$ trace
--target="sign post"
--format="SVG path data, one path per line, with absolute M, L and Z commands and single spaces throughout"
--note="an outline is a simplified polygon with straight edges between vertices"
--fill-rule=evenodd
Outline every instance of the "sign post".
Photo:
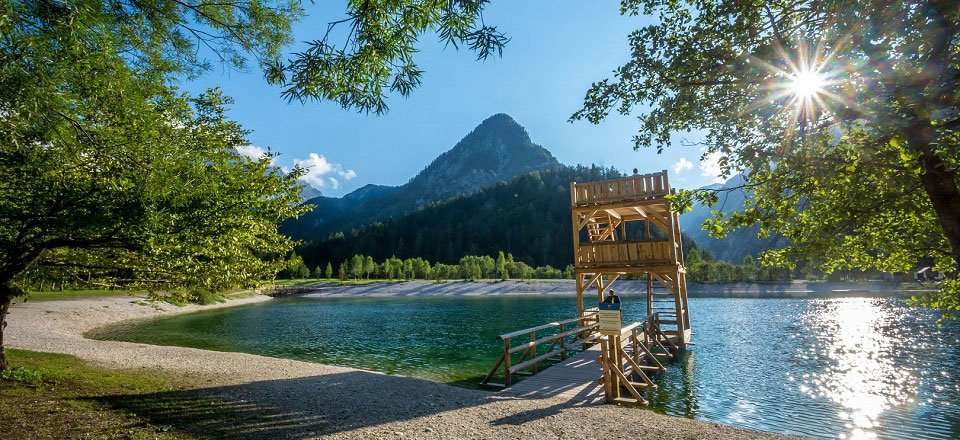
M 620 386 L 618 378 L 613 369 L 620 369 L 619 351 L 622 322 L 620 302 L 600 302 L 598 308 L 599 332 L 604 336 L 601 340 L 601 355 L 605 394 L 608 402 L 613 402 L 619 396 Z
M 609 336 L 619 336 L 622 328 L 622 321 L 621 308 L 619 303 L 608 303 L 600 302 L 598 308 L 599 330 L 601 334 Z

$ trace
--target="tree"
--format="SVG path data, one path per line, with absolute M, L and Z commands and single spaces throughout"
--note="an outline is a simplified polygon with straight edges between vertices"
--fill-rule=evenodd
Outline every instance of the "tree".
M 483 275 L 480 260 L 478 257 L 472 256 L 466 256 L 461 259 L 459 264 L 460 268 L 460 277 L 464 279 L 473 280 L 471 281 L 479 280 Z
M 253 161 L 237 158 L 233 148 L 247 143 L 243 129 L 223 116 L 228 99 L 215 92 L 194 99 L 183 96 L 169 85 L 177 75 L 199 73 L 209 65 L 196 55 L 201 44 L 218 54 L 226 67 L 244 67 L 243 51 L 262 61 L 278 58 L 280 47 L 290 42 L 289 23 L 300 11 L 286 2 L 240 6 L 183 2 L 95 1 L 73 2 L 3 0 L 0 7 L 0 153 L 0 370 L 8 367 L 3 350 L 2 331 L 12 296 L 24 293 L 17 280 L 26 271 L 56 270 L 74 277 L 80 269 L 101 276 L 107 284 L 123 284 L 160 289 L 188 287 L 187 292 L 212 291 L 276 274 L 291 243 L 275 232 L 276 223 L 295 214 L 293 187 L 299 172 L 283 177 L 269 171 L 270 157 Z
M 366 256 L 364 260 L 363 268 L 366 278 L 369 279 L 371 274 L 376 270 L 376 265 L 371 256 Z
M 496 262 L 496 273 L 498 278 L 502 280 L 506 280 L 509 276 L 506 267 L 506 259 L 503 251 L 499 251 L 498 256 Z
M 571 117 L 597 123 L 613 110 L 627 115 L 641 108 L 639 133 L 635 137 L 635 148 L 668 148 L 674 133 L 694 130 L 704 133 L 704 159 L 717 161 L 725 175 L 743 170 L 752 193 L 742 212 L 720 213 L 705 225 L 717 237 L 731 229 L 759 223 L 761 235 L 780 234 L 791 241 L 788 247 L 761 255 L 764 264 L 791 267 L 806 259 L 824 270 L 876 268 L 885 271 L 907 271 L 923 257 L 934 258 L 938 269 L 951 274 L 939 293 L 922 302 L 946 310 L 960 310 L 960 287 L 955 279 L 960 269 L 960 192 L 957 173 L 960 166 L 960 16 L 957 3 L 944 0 L 792 2 L 780 3 L 721 0 L 679 3 L 663 0 L 623 0 L 623 13 L 653 15 L 660 20 L 631 34 L 631 60 L 615 70 L 613 78 L 595 83 L 586 94 L 584 107 Z M 678 209 L 689 208 L 694 198 L 714 204 L 720 195 L 713 191 L 680 192 L 674 200 Z
M 153 105 L 135 91 L 123 95 L 123 85 L 116 90 L 104 86 L 104 100 L 116 98 L 116 106 L 106 103 L 96 110 L 101 113 L 82 116 L 83 127 L 59 120 L 53 128 L 34 121 L 31 130 L 21 129 L 28 116 L 4 118 L 0 123 L 0 149 L 0 369 L 8 367 L 2 348 L 2 329 L 12 297 L 25 293 L 17 278 L 26 271 L 55 271 L 73 279 L 92 274 L 107 285 L 175 292 L 186 300 L 195 293 L 213 292 L 271 277 L 284 266 L 283 255 L 292 248 L 292 242 L 276 232 L 277 222 L 302 212 L 296 181 L 300 170 L 284 176 L 272 172 L 269 156 L 254 161 L 236 155 L 233 147 L 246 144 L 245 131 L 224 116 L 225 98 L 215 91 L 195 99 L 185 99 L 167 94 L 156 96 Z M 129 125 L 96 127 L 97 118 L 125 120 Z
M 393 256 L 384 262 L 385 267 L 386 266 L 384 270 L 387 274 L 388 279 L 396 279 L 402 277 L 402 269 L 403 264 L 401 260 L 394 256 Z
M 364 273 L 364 265 L 365 261 L 363 256 L 357 253 L 352 259 L 350 263 L 351 275 L 355 278 L 353 279 L 358 279 L 362 277 Z
M 484 256 L 479 257 L 478 262 L 480 265 L 482 277 L 487 278 L 493 278 L 499 274 L 495 274 L 495 263 L 493 259 L 489 256 L 484 255 Z
M 698 249 L 692 249 L 688 251 L 685 260 L 686 266 L 694 266 L 698 264 L 703 260 L 702 255 Z
M 345 261 L 340 264 L 338 272 L 338 277 L 340 281 L 345 281 L 348 273 L 348 263 Z
M 324 277 L 323 276 L 323 271 L 319 265 L 316 265 L 310 275 L 311 277 L 316 279 Z
M 332 278 L 333 274 L 333 271 L 332 264 L 328 262 L 325 269 L 324 274 L 324 278 L 328 279 Z
M 306 265 L 301 261 L 298 265 L 293 268 L 291 279 L 304 279 L 310 277 L 310 272 Z
M 286 261 L 285 266 L 279 274 L 280 278 L 293 279 L 300 279 L 307 278 L 310 272 L 300 256 L 292 253 Z

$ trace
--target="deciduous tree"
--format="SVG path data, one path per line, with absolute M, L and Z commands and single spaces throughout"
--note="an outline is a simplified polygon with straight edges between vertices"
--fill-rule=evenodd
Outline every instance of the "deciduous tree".
M 292 243 L 276 232 L 276 223 L 299 212 L 295 183 L 300 170 L 284 176 L 272 171 L 270 156 L 252 160 L 236 156 L 234 148 L 247 143 L 245 130 L 224 116 L 229 99 L 215 91 L 191 99 L 171 87 L 176 77 L 201 73 L 210 63 L 197 54 L 199 46 L 229 67 L 243 68 L 249 57 L 263 63 L 278 59 L 281 47 L 290 42 L 290 22 L 301 14 L 297 5 L 286 2 L 98 1 L 0 0 L 0 333 L 0 370 L 7 367 L 1 336 L 12 297 L 24 292 L 16 280 L 26 271 L 57 270 L 69 276 L 94 273 L 103 283 L 163 290 L 183 294 L 245 284 L 276 273 Z
M 572 117 L 598 123 L 612 111 L 638 115 L 641 128 L 634 139 L 636 148 L 668 148 L 678 132 L 702 133 L 704 159 L 717 161 L 724 173 L 745 172 L 752 195 L 742 211 L 716 217 L 705 226 L 717 237 L 732 228 L 759 224 L 761 235 L 780 234 L 790 239 L 790 246 L 762 255 L 765 263 L 789 266 L 808 259 L 825 270 L 874 268 L 885 271 L 907 271 L 924 257 L 934 258 L 937 268 L 952 275 L 940 294 L 927 298 L 924 303 L 948 310 L 960 310 L 956 277 L 960 269 L 960 191 L 957 186 L 960 163 L 960 11 L 956 2 L 943 0 L 881 1 L 846 0 L 782 2 L 623 0 L 622 12 L 629 15 L 644 14 L 655 16 L 657 22 L 633 32 L 629 38 L 630 61 L 615 70 L 612 78 L 595 83 L 586 94 L 584 107 Z M 690 206 L 695 195 L 681 192 L 676 199 L 678 209 Z M 703 202 L 716 202 L 718 193 L 702 190 L 698 195 Z

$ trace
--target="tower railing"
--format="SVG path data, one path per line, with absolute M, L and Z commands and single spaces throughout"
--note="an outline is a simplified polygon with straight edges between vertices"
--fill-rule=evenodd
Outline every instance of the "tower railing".
M 572 185 L 571 201 L 573 206 L 584 206 L 594 204 L 603 204 L 660 198 L 670 194 L 671 190 L 667 177 L 666 171 L 641 175 L 636 175 L 618 179 L 613 179 L 594 182 L 585 182 Z
M 672 240 L 651 240 L 649 241 L 624 241 L 580 243 L 575 250 L 575 264 L 579 267 L 584 268 L 610 266 L 638 266 L 661 265 L 677 265 L 676 253 L 671 251 L 671 246 L 676 246 Z

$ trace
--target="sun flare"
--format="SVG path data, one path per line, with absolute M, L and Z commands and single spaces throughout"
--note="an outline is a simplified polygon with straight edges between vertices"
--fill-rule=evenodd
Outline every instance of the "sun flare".
M 801 100 L 807 100 L 815 97 L 823 92 L 823 88 L 825 84 L 825 79 L 820 73 L 814 70 L 803 70 L 793 75 L 790 79 L 789 87 L 794 96 Z

